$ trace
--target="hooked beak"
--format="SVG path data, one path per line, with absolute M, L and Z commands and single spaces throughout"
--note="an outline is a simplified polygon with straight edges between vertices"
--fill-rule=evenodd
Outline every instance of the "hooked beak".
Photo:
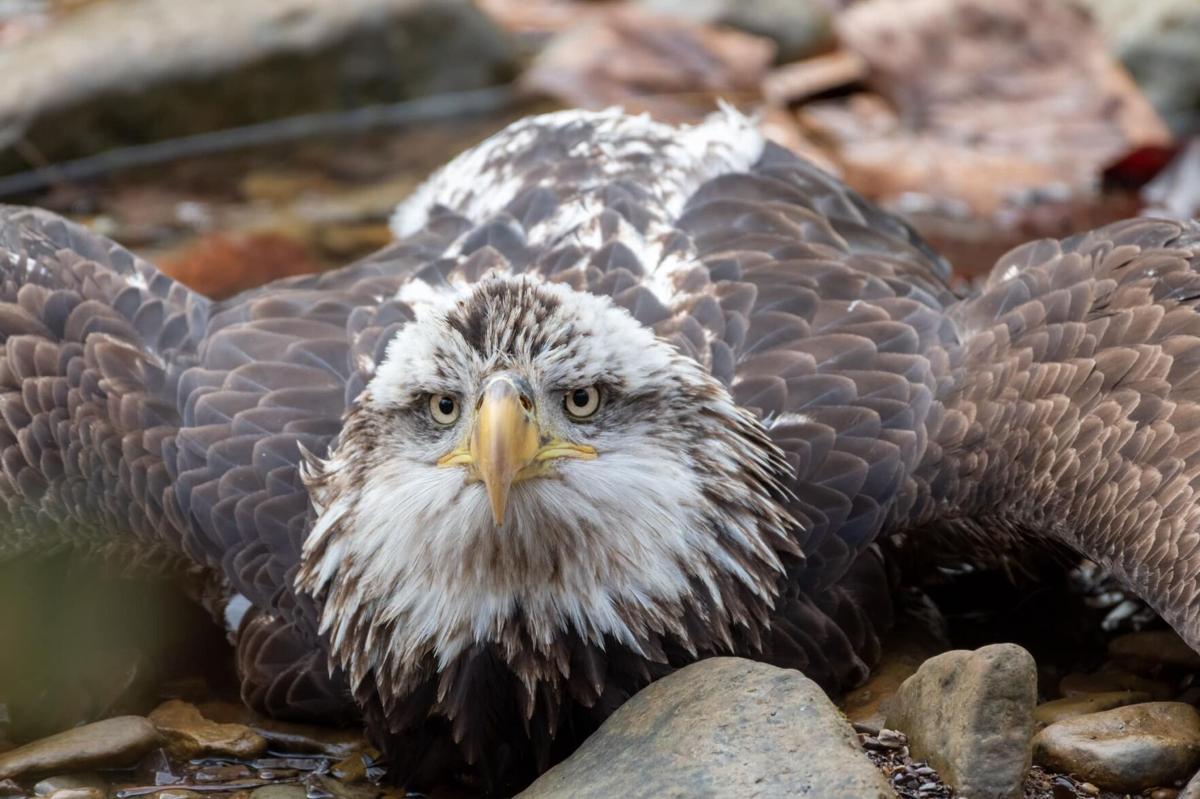
M 547 461 L 562 458 L 593 459 L 597 453 L 593 447 L 571 443 L 545 435 L 540 427 L 528 384 L 518 376 L 502 371 L 487 382 L 481 394 L 469 438 L 465 444 L 438 461 L 439 466 L 468 465 L 475 476 L 483 482 L 487 491 L 494 522 L 498 527 L 504 522 L 509 494 L 513 483 L 544 472 Z

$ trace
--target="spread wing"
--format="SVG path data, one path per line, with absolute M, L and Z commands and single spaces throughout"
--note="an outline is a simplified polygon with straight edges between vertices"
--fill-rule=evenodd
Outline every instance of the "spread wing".
M 366 382 L 392 332 L 412 316 L 406 306 L 391 299 L 412 265 L 425 265 L 446 247 L 437 232 L 426 233 L 343 271 L 287 281 L 217 304 L 195 294 L 122 248 L 50 213 L 0 206 L 0 448 L 0 508 L 4 513 L 0 559 L 70 547 L 107 559 L 124 570 L 155 572 L 203 567 L 221 583 L 225 593 L 245 595 L 254 606 L 239 642 L 239 660 L 251 701 L 277 715 L 344 717 L 346 699 L 336 678 L 330 681 L 310 609 L 298 601 L 290 585 L 311 511 L 298 473 L 303 447 L 322 454 L 339 429 L 344 409 Z

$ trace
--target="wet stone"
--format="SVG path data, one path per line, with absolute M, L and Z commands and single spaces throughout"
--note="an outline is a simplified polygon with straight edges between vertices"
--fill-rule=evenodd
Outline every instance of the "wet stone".
M 1030 766 L 1030 744 L 1034 728 L 1033 711 L 1036 701 L 1036 666 L 1030 653 L 1014 644 L 997 644 L 974 651 L 955 650 L 927 660 L 900 688 L 888 713 L 887 726 L 905 732 L 914 756 L 924 758 L 961 794 L 976 799 L 1014 799 L 1021 796 L 1023 783 Z
M 58 791 L 48 795 L 48 799 L 105 799 L 109 796 L 107 791 L 103 791 L 99 788 L 59 788 Z
M 363 754 L 356 754 L 342 760 L 332 766 L 331 771 L 332 775 L 338 779 L 350 783 L 359 782 L 365 779 L 367 765 Z
M 205 784 L 235 782 L 249 779 L 255 776 L 247 766 L 240 764 L 231 764 L 229 765 L 207 766 L 198 769 L 195 773 L 194 778 L 197 783 Z
M 1059 684 L 1060 693 L 1065 697 L 1080 695 L 1124 691 L 1141 691 L 1147 693 L 1154 699 L 1160 701 L 1170 699 L 1174 693 L 1171 685 L 1166 681 L 1150 679 L 1119 669 L 1106 669 L 1088 674 L 1076 672 L 1065 675 Z
M 25 790 L 13 780 L 9 779 L 4 779 L 0 781 L 0 796 L 21 796 L 25 794 Z
M 324 774 L 314 773 L 307 776 L 304 782 L 308 799 L 376 799 L 382 794 L 382 790 L 373 786 L 356 786 L 344 784 Z
M 79 773 L 49 777 L 38 782 L 34 786 L 34 793 L 39 796 L 47 796 L 66 789 L 95 789 L 105 794 L 108 789 L 108 782 L 98 774 L 88 773 Z
M 259 756 L 266 751 L 268 741 L 248 727 L 240 724 L 221 724 L 205 718 L 195 706 L 180 700 L 170 700 L 157 707 L 148 717 L 163 736 L 170 754 L 178 759 L 189 759 L 208 756 L 241 758 L 248 759 Z
M 307 792 L 304 786 L 294 783 L 270 785 L 254 789 L 250 794 L 250 799 L 306 799 Z
M 1112 709 L 1119 707 L 1151 701 L 1151 694 L 1141 691 L 1117 691 L 1092 694 L 1079 694 L 1047 702 L 1037 706 L 1033 713 L 1035 723 L 1041 727 L 1069 718 Z
M 121 716 L 81 726 L 28 744 L 0 755 L 0 779 L 28 774 L 81 770 L 99 767 L 120 768 L 133 765 L 148 751 L 159 742 L 159 734 L 145 718 L 134 716 Z
M 1200 764 L 1200 714 L 1192 706 L 1175 702 L 1154 702 L 1127 706 L 1059 721 L 1045 728 L 1034 738 L 1034 758 L 1045 767 L 1074 774 L 1108 791 L 1135 792 L 1171 784 L 1189 778 Z
M 253 730 L 267 740 L 271 748 L 280 751 L 319 755 L 335 759 L 341 759 L 368 748 L 368 744 L 362 734 L 362 730 L 344 730 L 269 720 L 257 720 L 250 724 Z
M 1114 638 L 1108 645 L 1109 655 L 1115 659 L 1128 664 L 1132 670 L 1137 671 L 1160 664 L 1190 670 L 1200 670 L 1200 654 L 1193 650 L 1172 630 L 1153 630 L 1126 634 Z

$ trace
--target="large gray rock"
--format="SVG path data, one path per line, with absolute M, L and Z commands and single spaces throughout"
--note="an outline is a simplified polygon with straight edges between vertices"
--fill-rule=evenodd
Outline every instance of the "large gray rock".
M 1022 795 L 1024 779 L 1030 767 L 1037 679 L 1035 662 L 1028 652 L 1014 644 L 996 644 L 973 651 L 959 650 L 943 653 L 925 662 L 912 677 L 905 681 L 889 707 L 886 726 L 906 733 L 913 755 L 927 760 L 959 794 L 974 799 L 1013 799 Z
M 724 25 L 775 40 L 778 47 L 777 59 L 782 62 L 800 59 L 832 48 L 836 45 L 831 16 L 828 5 L 820 0 L 641 0 L 641 5 L 652 11 L 682 17 L 694 21 Z
M 624 704 L 569 758 L 538 779 L 519 799 L 602 799 L 648 797 L 806 797 L 810 799 L 889 799 L 895 796 L 885 779 L 865 757 L 851 728 L 818 686 L 798 672 L 738 658 L 714 658 L 689 666 L 649 686 Z
M 157 731 L 146 719 L 136 716 L 123 716 L 104 720 L 65 731 L 0 754 L 0 779 L 31 774 L 90 770 L 96 768 L 120 768 L 133 765 L 160 740 Z
M 117 146 L 264 121 L 282 116 L 386 102 L 447 90 L 475 88 L 512 77 L 514 51 L 505 37 L 467 0 L 208 0 L 182 3 L 177 0 L 112 0 L 88 6 L 45 31 L 0 50 L 0 171 L 12 170 L 19 160 L 6 148 L 22 136 L 41 154 L 53 160 Z
M 1069 772 L 1109 790 L 1120 792 L 1133 792 L 1186 779 L 1200 766 L 1200 714 L 1192 706 L 1178 702 L 1154 702 L 1127 706 L 1057 722 L 1046 727 L 1034 738 L 1034 756 L 1037 763 L 1052 769 Z
M 1081 0 L 1094 14 L 1114 53 L 1125 65 L 1149 100 L 1177 134 L 1193 130 L 1200 121 L 1200 4 L 1193 0 Z

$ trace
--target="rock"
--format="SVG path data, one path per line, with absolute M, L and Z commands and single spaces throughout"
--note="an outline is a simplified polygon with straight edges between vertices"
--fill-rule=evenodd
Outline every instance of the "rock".
M 60 23 L 0 51 L 0 170 L 8 171 L 25 165 L 6 148 L 23 136 L 48 159 L 57 160 L 107 148 L 254 123 L 301 113 L 342 109 L 447 91 L 476 88 L 505 81 L 515 73 L 515 51 L 507 39 L 469 0 L 357 0 L 345 4 L 323 0 L 216 0 L 181 4 L 173 0 L 114 0 L 93 4 Z
M 34 793 L 39 796 L 48 796 L 64 790 L 85 790 L 89 789 L 97 791 L 103 796 L 107 794 L 108 782 L 98 774 L 88 773 L 70 774 L 51 777 L 41 780 L 34 785 Z
M 1084 4 L 1092 10 L 1113 52 L 1130 71 L 1143 92 L 1176 133 L 1193 129 L 1200 120 L 1200 5 L 1193 0 L 1084 0 Z
M 148 717 L 164 738 L 169 753 L 176 758 L 185 760 L 200 757 L 228 757 L 249 759 L 257 757 L 265 752 L 268 745 L 266 740 L 248 727 L 237 724 L 219 724 L 205 718 L 195 706 L 180 700 L 169 700 L 155 709 Z
M 711 112 L 716 97 L 755 97 L 774 57 L 775 45 L 767 39 L 728 29 L 719 29 L 670 16 L 651 13 L 636 5 L 609 3 L 604 14 L 592 16 L 557 36 L 534 60 L 519 82 L 524 91 L 553 98 L 565 105 L 598 110 L 616 104 L 635 114 L 646 110 L 656 119 L 673 122 L 695 122 Z
M 278 751 L 308 755 L 316 755 L 339 760 L 370 749 L 361 728 L 338 728 L 279 721 L 260 717 L 243 704 L 218 701 L 208 701 L 197 706 L 203 716 L 216 722 L 242 724 L 247 726 L 267 740 L 270 747 Z M 305 768 L 296 764 L 301 759 L 289 758 L 271 758 L 271 766 L 260 760 L 264 767 L 291 768 Z
M 353 783 L 363 781 L 366 776 L 366 763 L 364 759 L 364 755 L 360 753 L 344 759 L 333 765 L 330 770 L 333 776 L 344 782 Z
M 305 778 L 304 785 L 307 791 L 307 796 L 311 799 L 318 799 L 322 797 L 329 799 L 378 799 L 383 791 L 375 785 L 346 785 L 326 775 L 319 773 L 312 773 Z
M 1124 634 L 1112 639 L 1108 646 L 1108 653 L 1115 659 L 1127 664 L 1136 671 L 1157 664 L 1172 666 L 1190 670 L 1200 670 L 1200 655 L 1189 646 L 1173 630 L 1156 630 Z
M 194 774 L 194 779 L 197 783 L 206 784 L 235 782 L 249 779 L 254 776 L 250 769 L 242 764 L 234 764 L 206 766 L 197 770 Z
M 260 720 L 252 723 L 251 727 L 268 741 L 271 746 L 283 751 L 319 755 L 331 758 L 341 759 L 369 748 L 361 729 L 347 729 L 329 728 L 269 720 Z
M 55 791 L 49 795 L 49 799 L 106 799 L 108 795 L 106 791 L 93 787 L 79 787 L 77 788 L 65 788 Z
M 24 796 L 25 790 L 13 780 L 9 779 L 4 779 L 0 781 L 0 796 Z
M 1135 208 L 1107 207 L 1116 200 L 1098 194 L 1101 173 L 1108 165 L 1136 148 L 1168 144 L 1171 134 L 1085 15 L 1070 3 L 1032 0 L 865 0 L 847 5 L 834 22 L 843 46 L 861 55 L 869 65 L 868 92 L 806 103 L 801 110 L 801 126 L 832 150 L 849 186 L 906 218 L 965 277 L 986 272 L 1000 254 L 1032 237 L 1051 236 L 1064 229 L 1085 229 L 1136 213 Z
M 1189 780 L 1180 793 L 1178 799 L 1200 799 L 1200 771 Z
M 1037 706 L 1034 710 L 1034 719 L 1039 728 L 1066 719 L 1149 701 L 1153 698 L 1148 693 L 1139 691 L 1115 691 L 1092 694 L 1078 694 L 1047 702 Z
M 1200 714 L 1192 706 L 1176 702 L 1154 702 L 1128 706 L 1063 720 L 1047 726 L 1034 738 L 1034 756 L 1036 761 L 1047 768 L 1070 772 L 1105 789 L 1121 792 L 1136 792 L 1188 778 L 1200 764 Z
M 1145 678 L 1120 669 L 1108 668 L 1089 674 L 1074 672 L 1063 677 L 1059 684 L 1059 691 L 1066 697 L 1091 694 L 1127 691 L 1137 691 L 1147 693 L 1155 700 L 1165 700 L 1171 698 L 1173 693 L 1171 685 L 1163 681 Z
M 815 0 L 641 0 L 640 4 L 650 10 L 703 23 L 722 25 L 772 39 L 778 47 L 777 61 L 784 62 L 806 58 L 830 49 L 835 45 L 830 12 L 826 4 Z
M 804 796 L 813 799 L 888 799 L 895 796 L 885 779 L 866 758 L 852 730 L 818 686 L 798 672 L 742 659 L 722 657 L 700 661 L 648 686 L 620 707 L 573 755 L 543 775 L 519 796 L 524 799 L 571 796 L 577 799 L 718 796 Z
M 98 767 L 119 768 L 133 765 L 161 739 L 151 723 L 144 718 L 136 716 L 121 716 L 78 727 L 28 744 L 0 755 L 0 778 L 42 773 L 92 769 Z
M 285 784 L 269 785 L 255 789 L 250 792 L 251 799 L 306 799 L 307 793 L 304 786 L 295 783 Z
M 996 644 L 973 651 L 960 650 L 948 652 L 928 660 L 901 687 L 888 711 L 886 725 L 906 733 L 914 756 L 927 759 L 947 783 L 963 795 L 978 799 L 1021 797 L 1023 781 L 1030 766 L 1030 744 L 1034 729 L 1033 710 L 1036 703 L 1036 666 L 1030 654 L 1014 644 Z

